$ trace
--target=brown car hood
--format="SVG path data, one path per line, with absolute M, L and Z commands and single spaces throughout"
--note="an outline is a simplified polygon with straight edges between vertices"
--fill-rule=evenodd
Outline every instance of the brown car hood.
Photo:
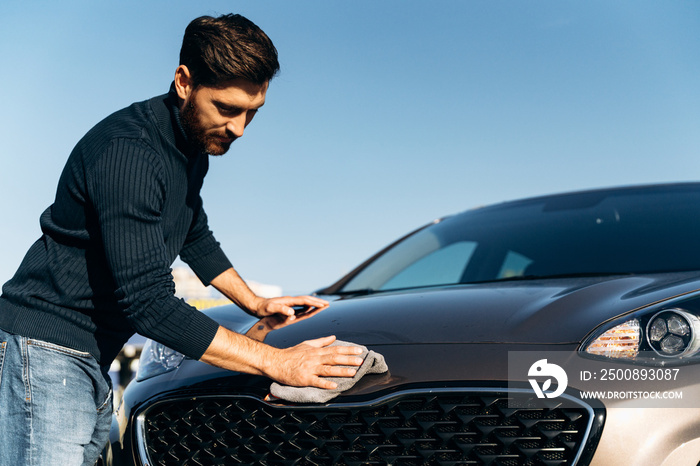
M 652 275 L 546 279 L 444 287 L 376 294 L 368 296 L 340 299 L 331 303 L 330 307 L 312 317 L 273 331 L 267 335 L 264 342 L 280 347 L 287 347 L 306 340 L 334 334 L 339 339 L 367 345 L 448 343 L 491 343 L 568 344 L 581 342 L 589 333 L 603 322 L 652 304 L 700 289 L 700 272 Z

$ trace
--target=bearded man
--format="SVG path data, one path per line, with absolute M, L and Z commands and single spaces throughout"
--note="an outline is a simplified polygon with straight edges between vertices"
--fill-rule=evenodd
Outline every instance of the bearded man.
M 94 465 L 107 440 L 111 421 L 111 387 L 107 370 L 126 341 L 136 332 L 198 360 L 232 370 L 264 375 L 287 385 L 335 388 L 335 384 L 321 377 L 352 376 L 361 363 L 357 347 L 330 346 L 333 336 L 305 342 L 292 348 L 276 349 L 230 331 L 176 297 L 170 266 L 179 254 L 205 285 L 212 285 L 247 312 L 260 317 L 278 313 L 294 320 L 294 305 L 323 308 L 329 303 L 310 296 L 264 299 L 255 295 L 235 271 L 210 230 L 200 194 L 210 155 L 224 155 L 264 104 L 269 82 L 279 70 L 277 51 L 265 33 L 241 15 L 196 18 L 185 30 L 180 59 L 169 93 L 130 106 L 107 117 L 84 136 L 71 153 L 60 178 L 54 203 L 41 215 L 42 237 L 32 245 L 13 278 L 4 285 L 0 303 L 0 417 L 1 421 L 0 464 L 47 465 Z

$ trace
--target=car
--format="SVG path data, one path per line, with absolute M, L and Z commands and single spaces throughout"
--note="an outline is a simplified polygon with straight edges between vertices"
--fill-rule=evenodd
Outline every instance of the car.
M 137 376 L 129 385 L 115 414 L 105 462 L 116 465 L 157 465 L 260 464 L 279 465 L 373 464 L 396 465 L 697 465 L 700 460 L 700 308 L 700 306 L 700 184 L 691 182 L 596 189 L 535 197 L 476 208 L 431 222 L 386 247 L 335 283 L 315 293 L 333 301 L 326 310 L 302 309 L 291 326 L 269 317 L 258 321 L 231 305 L 205 311 L 223 326 L 281 348 L 331 334 L 383 355 L 389 371 L 363 376 L 353 387 L 324 403 L 292 402 L 271 395 L 271 381 L 265 377 L 227 371 L 186 358 L 156 342 L 148 342 L 142 353 Z

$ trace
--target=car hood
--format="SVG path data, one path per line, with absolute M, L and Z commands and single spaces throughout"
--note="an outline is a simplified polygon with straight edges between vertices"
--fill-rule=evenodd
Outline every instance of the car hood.
M 280 347 L 287 347 L 303 341 L 333 334 L 339 339 L 366 345 L 448 343 L 491 343 L 568 344 L 581 342 L 599 324 L 618 316 L 664 300 L 700 289 L 700 272 L 650 275 L 548 279 L 454 286 L 375 294 L 368 296 L 340 299 L 331 303 L 330 307 L 309 318 L 271 332 L 265 338 L 265 343 Z M 214 311 L 211 315 L 226 326 L 224 315 L 235 315 L 228 305 Z M 239 321 L 227 326 L 243 333 L 252 324 Z

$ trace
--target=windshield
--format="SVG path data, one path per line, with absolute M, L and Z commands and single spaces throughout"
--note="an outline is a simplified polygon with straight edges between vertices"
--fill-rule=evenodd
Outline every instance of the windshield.
M 610 190 L 546 197 L 508 203 L 470 211 L 449 218 L 421 230 L 400 242 L 372 262 L 343 285 L 338 291 L 342 293 L 364 292 L 465 283 L 545 277 L 646 273 L 700 270 L 700 187 L 696 185 L 671 185 L 663 187 Z

